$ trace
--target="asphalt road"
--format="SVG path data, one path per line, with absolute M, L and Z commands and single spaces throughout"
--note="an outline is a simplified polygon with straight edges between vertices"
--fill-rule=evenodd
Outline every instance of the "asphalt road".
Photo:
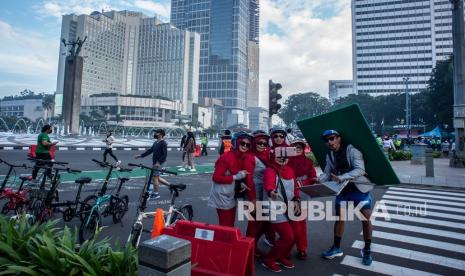
M 357 221 L 347 222 L 342 243 L 345 256 L 328 261 L 321 259 L 320 254 L 332 244 L 333 222 L 324 220 L 308 222 L 308 231 L 307 236 L 309 241 L 308 260 L 299 262 L 295 257 L 291 260 L 297 265 L 294 270 L 284 270 L 282 275 L 420 275 L 433 274 L 448 275 L 465 275 L 465 190 L 437 189 L 431 187 L 405 186 L 388 187 L 377 186 L 372 193 L 374 202 L 384 201 L 390 219 L 377 217 L 374 221 L 374 227 L 372 247 L 374 261 L 372 265 L 367 267 L 360 264 L 360 247 L 364 245 L 361 233 L 361 223 Z M 188 203 L 194 206 L 194 220 L 209 223 L 217 223 L 216 212 L 206 205 L 211 184 L 211 174 L 197 174 L 199 175 L 171 176 L 165 177 L 172 183 L 184 183 L 188 185 L 176 203 L 180 205 Z M 143 182 L 143 178 L 133 178 L 124 187 L 122 193 L 130 197 L 130 208 L 122 223 L 115 225 L 110 217 L 104 218 L 103 223 L 107 227 L 103 228 L 99 238 L 111 237 L 111 242 L 125 242 L 135 219 L 137 202 Z M 100 156 L 95 152 L 71 153 L 63 155 L 63 160 L 69 160 L 79 168 L 85 168 L 94 166 L 88 160 L 94 156 Z M 149 201 L 148 211 L 158 207 L 167 208 L 170 196 L 167 188 L 161 187 L 161 199 Z M 77 189 L 76 184 L 64 183 L 60 186 L 60 197 L 65 200 L 73 198 Z M 100 187 L 100 183 L 85 186 L 83 197 L 96 192 Z M 256 261 L 256 275 L 274 275 L 265 269 Z M 180 153 L 170 152 L 169 163 L 175 165 L 180 158 Z M 79 226 L 79 221 L 75 219 L 66 225 L 71 228 Z M 121 153 L 121 159 L 129 158 L 137 152 Z M 239 222 L 235 224 L 245 233 L 246 222 Z M 211 156 L 204 159 L 206 163 L 213 163 L 217 156 Z M 7 153 L 10 162 L 16 161 L 14 153 Z M 146 227 L 150 230 L 153 220 L 144 221 Z M 268 248 L 260 241 L 259 248 L 265 252 Z M 331 202 L 334 198 L 328 197 L 317 201 Z M 141 239 L 149 239 L 147 233 Z M 0 152 L 3 159 L 5 152 Z M 61 227 L 66 224 L 60 222 Z
M 68 151 L 57 151 L 56 156 L 56 161 L 68 162 L 71 168 L 85 171 L 102 169 L 90 160 L 92 159 L 103 160 L 103 151 L 84 151 L 70 150 Z M 0 158 L 14 164 L 20 164 L 25 163 L 29 165 L 33 164 L 27 160 L 27 150 L 0 150 Z M 118 150 L 113 153 L 122 161 L 124 167 L 128 163 L 143 163 L 150 166 L 152 163 L 151 155 L 148 156 L 142 159 L 134 159 L 134 156 L 144 152 L 142 151 L 130 151 Z M 168 156 L 164 166 L 177 166 L 182 164 L 182 153 L 174 149 L 168 152 Z M 217 151 L 212 151 L 208 150 L 208 156 L 203 156 L 194 158 L 195 164 L 208 164 L 213 165 L 219 155 L 218 155 Z M 6 174 L 7 170 L 6 166 L 0 164 L 0 175 Z M 18 173 L 30 173 L 30 171 L 18 170 Z M 108 155 L 109 162 L 114 160 Z

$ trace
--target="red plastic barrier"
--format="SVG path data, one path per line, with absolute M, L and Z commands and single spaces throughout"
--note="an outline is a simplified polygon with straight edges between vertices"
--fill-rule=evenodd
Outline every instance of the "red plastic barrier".
M 200 145 L 196 145 L 194 155 L 194 157 L 199 157 L 201 153 L 201 149 Z
M 186 221 L 178 221 L 175 225 L 163 229 L 162 234 L 166 234 L 188 240 L 192 243 L 192 254 L 191 258 L 192 266 L 192 275 L 238 275 L 254 275 L 254 239 L 242 236 L 238 228 Z
M 37 145 L 31 145 L 30 144 L 29 149 L 28 157 L 32 158 L 36 158 L 36 151 Z M 55 146 L 52 146 L 49 151 L 50 154 L 52 159 L 55 159 L 56 153 L 55 155 L 55 150 L 56 150 Z

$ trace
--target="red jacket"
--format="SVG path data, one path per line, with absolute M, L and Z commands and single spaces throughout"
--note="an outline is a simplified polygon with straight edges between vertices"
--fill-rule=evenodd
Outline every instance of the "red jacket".
M 276 162 L 271 162 L 274 164 L 272 164 L 273 168 L 270 167 L 265 170 L 264 177 L 264 190 L 268 193 L 276 189 L 277 171 L 279 172 L 282 179 L 294 179 L 294 198 L 299 198 L 299 191 L 298 186 L 294 172 L 292 168 L 288 165 L 281 166 L 275 163 Z M 294 199 L 288 198 L 288 200 L 292 200 Z
M 289 163 L 288 165 L 293 168 L 296 177 L 305 177 L 306 175 L 306 179 L 302 181 L 301 182 L 303 186 L 308 186 L 306 185 L 314 184 L 314 180 L 313 180 L 316 176 L 316 171 L 312 160 L 307 157 L 303 154 L 302 155 L 289 158 Z
M 237 174 L 240 170 L 246 170 L 248 173 L 245 179 L 245 182 L 248 187 L 247 194 L 248 200 L 252 201 L 256 199 L 255 188 L 253 181 L 253 173 L 255 166 L 255 159 L 253 154 L 248 152 L 246 153 L 242 153 L 238 151 L 229 151 L 221 155 L 215 164 L 215 169 L 213 174 L 212 179 L 216 184 L 234 185 L 233 175 Z M 229 172 L 228 174 L 225 172 Z

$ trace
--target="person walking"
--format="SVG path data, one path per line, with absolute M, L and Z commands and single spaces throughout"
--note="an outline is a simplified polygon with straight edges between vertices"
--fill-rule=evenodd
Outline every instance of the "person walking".
M 315 183 L 317 179 L 316 171 L 312 160 L 305 155 L 304 150 L 307 144 L 301 139 L 298 138 L 291 142 L 291 147 L 295 147 L 296 149 L 297 156 L 291 157 L 289 159 L 289 165 L 294 171 L 296 177 L 297 183 L 299 187 L 307 186 Z M 295 240 L 297 251 L 297 257 L 301 260 L 305 260 L 307 257 L 307 249 L 308 245 L 307 232 L 307 220 L 302 220 L 293 222 L 294 232 L 296 233 Z
M 289 217 L 288 212 L 300 213 L 300 203 L 298 187 L 294 172 L 290 166 L 288 166 L 289 158 L 275 157 L 271 159 L 270 167 L 264 171 L 264 199 L 270 201 L 269 214 L 271 227 L 275 233 L 278 233 L 279 237 L 274 243 L 269 252 L 262 257 L 261 265 L 274 272 L 282 272 L 281 267 L 291 269 L 296 266 L 287 258 L 290 254 L 295 241 L 295 230 Z M 274 202 L 280 202 L 285 204 L 286 208 L 285 214 L 276 212 L 278 208 Z
M 201 145 L 202 147 L 201 156 L 207 156 L 208 154 L 207 152 L 208 138 L 206 133 L 203 133 L 203 135 L 201 139 Z
M 43 126 L 40 133 L 37 138 L 37 144 L 35 152 L 36 156 L 36 159 L 43 160 L 52 160 L 50 153 L 50 149 L 58 143 L 57 141 L 51 142 L 49 136 L 53 130 L 52 126 L 48 124 Z M 35 165 L 32 172 L 32 178 L 35 182 L 38 172 L 41 166 L 46 166 L 50 167 L 50 168 L 46 169 L 45 174 L 50 177 L 51 173 L 51 167 L 50 163 L 37 161 Z
M 182 152 L 182 164 L 184 164 L 186 155 L 186 151 L 185 153 L 184 148 L 187 138 L 187 136 L 188 135 L 184 134 L 181 139 L 180 145 L 180 149 Z
M 154 168 L 159 170 L 154 171 L 153 178 L 153 191 L 150 196 L 150 199 L 155 199 L 160 198 L 159 191 L 159 182 L 165 185 L 169 185 L 169 182 L 164 179 L 160 177 L 162 166 L 165 162 L 167 158 L 167 142 L 164 140 L 165 132 L 163 129 L 157 129 L 154 133 L 154 139 L 156 139 L 151 148 L 139 155 L 135 155 L 135 159 L 142 158 L 152 154 L 152 163 Z
M 352 145 L 344 143 L 343 139 L 339 133 L 335 130 L 327 130 L 323 132 L 322 137 L 330 151 L 327 155 L 325 164 L 324 173 L 319 177 L 318 182 L 336 181 L 340 183 L 348 180 L 349 182 L 341 192 L 336 196 L 335 205 L 337 220 L 334 226 L 334 242 L 330 249 L 322 254 L 322 258 L 331 259 L 344 255 L 340 245 L 344 230 L 344 215 L 347 209 L 347 205 L 352 203 L 356 206 L 362 203 L 361 212 L 364 217 L 362 222 L 363 234 L 365 245 L 361 252 L 363 265 L 370 265 L 373 259 L 371 255 L 372 225 L 370 220 L 371 214 L 371 206 L 372 200 L 370 191 L 374 187 L 370 185 L 361 185 L 364 183 L 371 183 L 366 176 L 364 160 L 362 153 Z
M 218 217 L 219 225 L 234 227 L 237 202 L 236 194 L 245 192 L 249 201 L 255 201 L 255 189 L 253 185 L 253 169 L 251 166 L 254 161 L 254 156 L 250 153 L 252 139 L 251 135 L 245 132 L 237 132 L 232 139 L 233 146 L 232 150 L 221 155 L 215 163 L 215 169 L 212 178 L 213 183 L 211 188 L 208 202 L 208 206 L 216 209 Z
M 106 148 L 103 155 L 103 162 L 106 163 L 107 157 L 107 155 L 110 155 L 116 162 L 116 166 L 119 166 L 121 163 L 121 161 L 114 155 L 113 150 L 113 144 L 115 140 L 113 136 L 112 135 L 112 131 L 107 131 L 106 138 L 102 141 L 106 143 Z
M 186 157 L 187 157 L 184 162 L 182 167 L 177 170 L 181 171 L 186 171 L 188 168 L 190 172 L 196 172 L 195 166 L 193 161 L 194 157 L 195 147 L 196 147 L 195 138 L 193 132 L 189 131 L 187 134 L 186 142 L 183 149 L 183 154 L 185 153 Z

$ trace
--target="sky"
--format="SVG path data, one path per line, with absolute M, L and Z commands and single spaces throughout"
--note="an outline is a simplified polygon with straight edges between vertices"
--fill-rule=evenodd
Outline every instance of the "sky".
M 352 79 L 351 19 L 350 0 L 260 0 L 260 105 L 266 106 L 267 100 L 268 79 L 281 83 L 283 87 L 281 91 L 285 99 L 292 94 L 304 92 L 315 92 L 328 97 L 328 79 Z M 13 95 L 25 89 L 41 92 L 52 93 L 56 90 L 56 85 L 62 14 L 88 14 L 95 10 L 127 10 L 140 11 L 149 16 L 157 15 L 168 23 L 170 15 L 170 0 L 1 0 L 0 8 L 0 96 Z

